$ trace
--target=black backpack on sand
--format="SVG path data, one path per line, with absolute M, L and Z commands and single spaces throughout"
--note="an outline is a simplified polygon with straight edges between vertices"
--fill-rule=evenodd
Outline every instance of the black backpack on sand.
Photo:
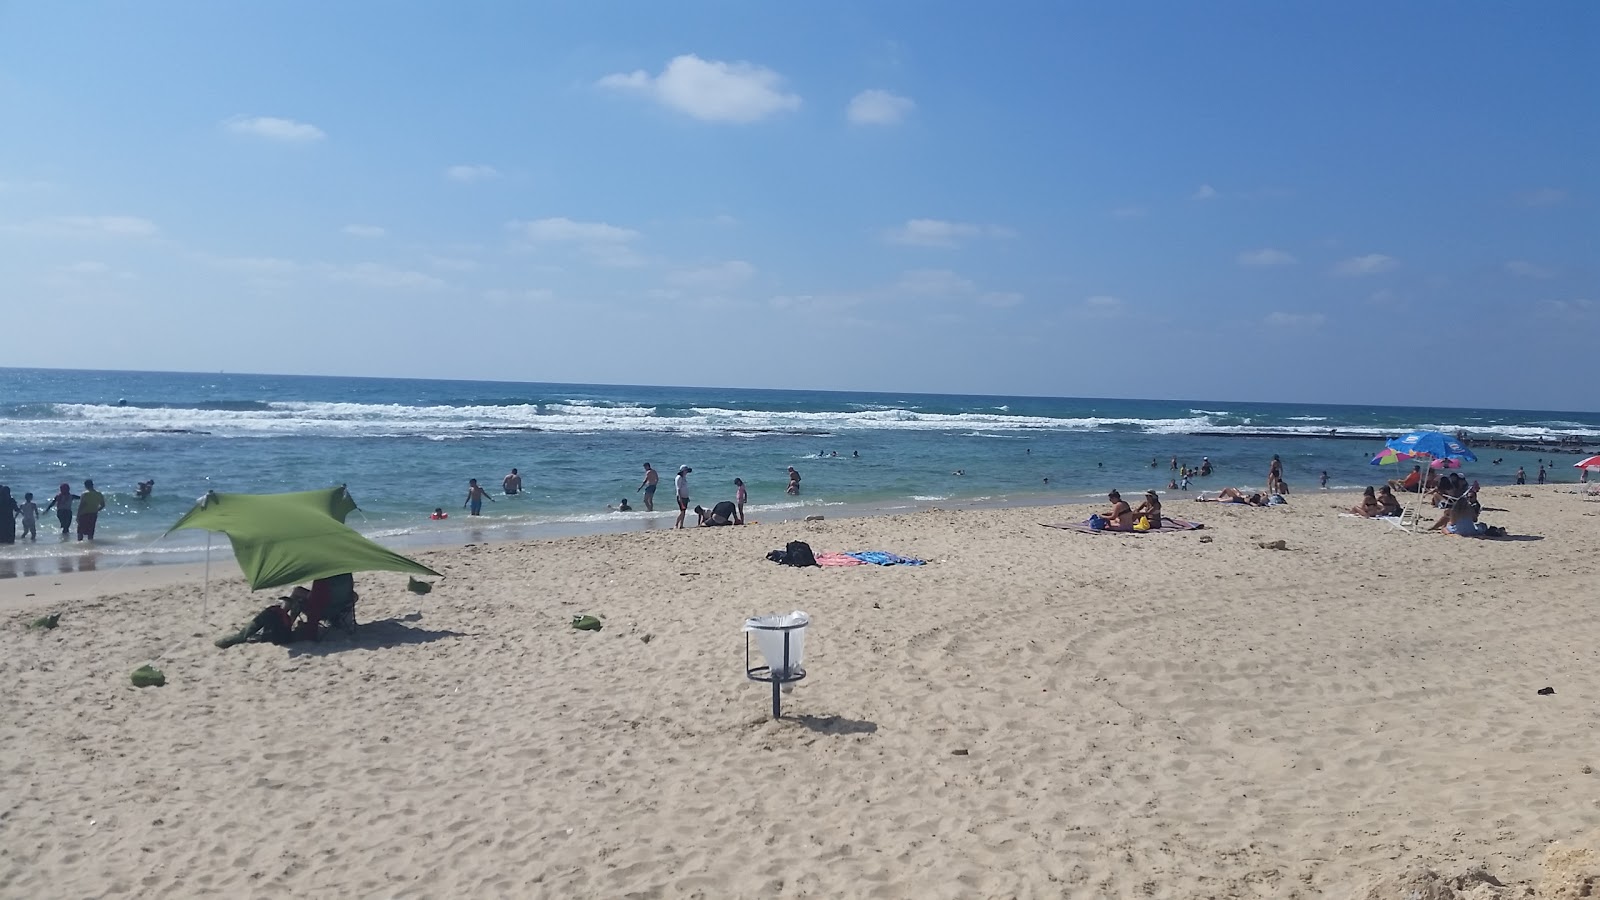
M 806 542 L 792 541 L 787 544 L 784 554 L 783 564 L 798 567 L 818 566 L 813 550 Z

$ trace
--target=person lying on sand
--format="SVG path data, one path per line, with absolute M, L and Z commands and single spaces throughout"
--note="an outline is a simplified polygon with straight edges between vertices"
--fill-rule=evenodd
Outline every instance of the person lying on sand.
M 1195 498 L 1197 502 L 1215 502 L 1241 504 L 1261 507 L 1269 505 L 1269 498 L 1258 492 L 1246 494 L 1239 489 L 1234 487 L 1222 488 L 1217 497 L 1211 498 L 1202 496 Z
M 1382 514 L 1382 507 L 1376 497 L 1373 486 L 1367 486 L 1364 490 L 1360 503 L 1350 508 L 1349 512 L 1359 516 L 1371 518 Z

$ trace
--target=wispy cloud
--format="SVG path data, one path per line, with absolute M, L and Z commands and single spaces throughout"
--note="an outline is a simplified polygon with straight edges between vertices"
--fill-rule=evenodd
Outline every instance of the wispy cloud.
M 1017 306 L 1024 302 L 1025 296 L 1018 292 L 991 291 L 981 294 L 978 298 L 978 303 L 995 308 L 1009 308 Z
M 1569 198 L 1567 192 L 1558 188 L 1545 187 L 1516 193 L 1513 199 L 1521 205 L 1536 208 L 1557 206 L 1566 202 Z
M 1241 252 L 1236 259 L 1241 266 L 1262 267 L 1292 265 L 1298 262 L 1297 258 L 1287 252 L 1272 248 L 1259 249 Z
M 477 271 L 481 266 L 476 260 L 456 257 L 443 257 L 429 254 L 425 257 L 425 261 L 433 268 L 445 271 L 464 272 Z
M 669 108 L 704 121 L 746 123 L 758 121 L 779 113 L 796 109 L 802 104 L 800 96 L 783 91 L 783 77 L 769 68 L 746 62 L 726 62 L 703 59 L 692 53 L 671 59 L 658 77 L 641 70 L 607 75 L 596 83 L 602 88 L 643 94 Z
M 1504 268 L 1508 273 L 1523 277 L 1539 279 L 1547 279 L 1554 278 L 1558 273 L 1552 268 L 1521 260 L 1514 260 L 1506 262 Z
M 453 165 L 444 170 L 444 176 L 449 180 L 457 182 L 470 184 L 494 179 L 499 177 L 501 173 L 495 167 L 484 164 Z
M 436 290 L 446 287 L 446 283 L 437 277 L 423 273 L 370 262 L 346 265 L 327 266 L 324 270 L 330 279 L 336 282 L 370 288 L 390 290 Z
M 1126 305 L 1122 299 L 1111 295 L 1094 295 L 1085 299 L 1081 305 L 1083 310 L 1094 316 L 1103 317 L 1110 317 L 1119 315 L 1124 311 Z
M 742 260 L 732 260 L 714 265 L 680 269 L 668 273 L 665 277 L 667 283 L 678 286 L 713 291 L 726 291 L 739 287 L 751 279 L 756 272 L 756 267 Z
M 642 235 L 637 231 L 601 222 L 576 221 L 565 217 L 554 217 L 530 221 L 512 221 L 507 226 L 516 235 L 530 244 L 564 244 L 577 246 L 595 263 L 611 267 L 624 268 L 641 266 L 645 261 L 631 248 L 631 243 Z
M 385 237 L 387 233 L 384 227 L 365 224 L 351 224 L 343 227 L 340 231 L 349 236 L 367 239 L 375 239 Z
M 1212 200 L 1220 197 L 1220 193 L 1213 187 L 1209 184 L 1201 184 L 1190 197 L 1191 200 L 1200 201 Z
M 9 232 L 34 236 L 72 238 L 145 238 L 157 236 L 161 231 L 156 224 L 145 218 L 120 215 L 105 215 L 101 216 L 56 216 L 4 227 Z
M 969 293 L 975 290 L 976 286 L 972 281 L 950 270 L 940 269 L 924 269 L 905 271 L 895 285 L 895 289 L 903 293 L 921 295 L 948 295 Z
M 856 124 L 875 125 L 892 125 L 900 122 L 917 106 L 912 99 L 879 89 L 869 89 L 857 94 L 848 104 L 846 114 L 849 121 Z
M 913 219 L 900 226 L 890 229 L 884 237 L 892 243 L 914 246 L 949 248 L 959 247 L 964 241 L 976 238 L 1008 238 L 1016 236 L 1013 230 L 1002 226 L 966 223 L 932 219 Z
M 1585 298 L 1576 298 L 1569 300 L 1546 300 L 1539 306 L 1540 315 L 1572 322 L 1586 322 L 1591 319 L 1600 317 L 1600 305 Z
M 542 242 L 620 243 L 632 241 L 641 235 L 637 231 L 601 222 L 583 222 L 564 217 L 554 217 L 528 221 L 512 221 L 508 226 L 529 241 Z
M 286 118 L 259 116 L 236 116 L 227 120 L 223 124 L 226 129 L 232 133 L 291 143 L 307 143 L 323 140 L 326 136 L 324 131 L 313 125 Z
M 1399 261 L 1387 255 L 1374 253 L 1350 258 L 1337 263 L 1333 269 L 1333 274 L 1349 277 L 1365 276 L 1378 274 L 1392 270 L 1399 265 Z
M 223 269 L 259 276 L 284 276 L 301 270 L 303 266 L 294 260 L 272 257 L 207 257 L 206 262 Z
M 1276 328 L 1309 330 L 1319 328 L 1325 323 L 1326 317 L 1320 313 L 1294 313 L 1275 311 L 1267 315 L 1264 321 L 1268 326 Z

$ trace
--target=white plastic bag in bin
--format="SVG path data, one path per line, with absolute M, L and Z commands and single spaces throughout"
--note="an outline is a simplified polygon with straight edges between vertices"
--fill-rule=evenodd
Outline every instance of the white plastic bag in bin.
M 770 670 L 781 681 L 802 668 L 805 628 L 810 622 L 808 614 L 802 611 L 796 611 L 786 614 L 773 614 L 748 618 L 743 629 L 754 634 L 758 647 Z M 789 643 L 789 670 L 783 670 L 785 634 Z

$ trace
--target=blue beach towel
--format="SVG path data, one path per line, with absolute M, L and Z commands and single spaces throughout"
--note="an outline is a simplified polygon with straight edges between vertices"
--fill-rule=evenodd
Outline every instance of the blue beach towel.
M 920 566 L 925 564 L 924 560 L 900 556 L 896 554 L 882 551 L 857 551 L 844 554 L 868 564 L 887 566 L 892 565 L 905 565 Z

